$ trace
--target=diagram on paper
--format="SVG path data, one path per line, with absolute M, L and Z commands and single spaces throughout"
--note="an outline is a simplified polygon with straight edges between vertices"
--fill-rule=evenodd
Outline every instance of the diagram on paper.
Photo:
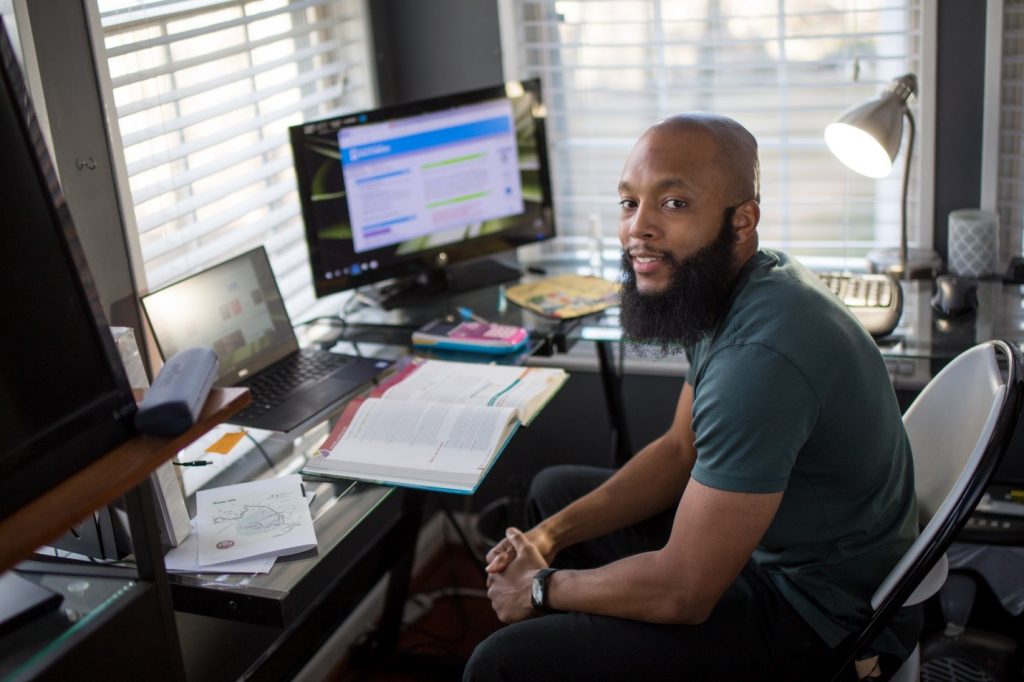
M 297 504 L 305 504 L 305 500 L 281 500 L 274 504 L 245 504 L 235 507 L 227 506 L 217 510 L 217 514 L 213 517 L 212 522 L 219 535 L 232 530 L 242 536 L 261 536 L 280 537 L 303 525 L 298 514 Z
M 291 518 L 295 515 L 295 509 L 268 505 L 246 505 L 237 511 L 223 510 L 220 515 L 213 517 L 213 524 L 218 527 L 218 532 L 224 532 L 232 528 L 241 536 L 260 536 L 267 535 L 273 538 L 284 536 L 296 528 L 301 527 L 302 523 Z

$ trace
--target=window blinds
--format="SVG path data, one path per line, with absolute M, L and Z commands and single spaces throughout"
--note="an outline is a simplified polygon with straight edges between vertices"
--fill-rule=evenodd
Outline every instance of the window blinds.
M 152 0 L 98 0 L 114 105 L 128 177 L 139 243 L 149 290 L 260 244 L 266 247 L 292 319 L 299 319 L 315 304 L 287 131 L 292 124 L 373 106 L 371 73 L 367 58 L 368 34 L 361 0 Z
M 878 182 L 858 175 L 842 166 L 825 147 L 822 130 L 848 106 L 878 94 L 893 77 L 918 70 L 921 51 L 921 0 L 778 0 L 772 3 L 731 0 L 506 0 L 503 51 L 508 77 L 541 77 L 545 91 L 559 233 L 591 236 L 595 222 L 608 240 L 618 226 L 617 182 L 626 154 L 639 135 L 656 120 L 686 110 L 705 110 L 729 115 L 744 124 L 759 139 L 762 168 L 762 244 L 784 248 L 799 256 L 835 259 L 837 263 L 862 268 L 864 254 L 873 246 L 898 244 L 901 156 L 892 175 Z M 922 179 L 916 165 L 911 175 L 912 189 Z M 911 201 L 911 226 L 916 226 L 916 201 Z M 919 119 L 917 149 L 923 137 Z

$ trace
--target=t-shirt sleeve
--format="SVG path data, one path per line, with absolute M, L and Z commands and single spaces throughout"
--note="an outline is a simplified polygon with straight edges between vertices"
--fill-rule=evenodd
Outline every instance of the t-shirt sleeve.
M 786 356 L 759 344 L 730 346 L 717 351 L 710 358 L 695 387 L 692 423 L 697 457 L 691 476 L 701 484 L 718 489 L 740 492 L 767 493 L 785 491 L 796 457 L 811 433 L 819 413 L 819 401 L 802 372 Z
M 692 346 L 685 349 L 688 365 L 686 372 L 686 382 L 692 386 L 695 385 L 697 369 L 700 361 L 699 356 L 697 353 L 696 347 Z

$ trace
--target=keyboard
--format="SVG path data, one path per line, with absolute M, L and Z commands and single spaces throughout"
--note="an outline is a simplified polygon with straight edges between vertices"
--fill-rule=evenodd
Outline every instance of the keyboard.
M 889 335 L 895 328 L 902 314 L 903 300 L 903 291 L 898 282 L 888 276 L 879 274 L 862 274 L 831 272 L 820 272 L 818 277 L 846 306 L 873 337 L 883 337 Z
M 244 418 L 254 418 L 276 407 L 298 390 L 303 389 L 328 375 L 336 369 L 351 362 L 351 357 L 335 353 L 305 349 L 279 361 L 259 374 L 246 384 L 250 390 L 252 401 L 238 416 Z

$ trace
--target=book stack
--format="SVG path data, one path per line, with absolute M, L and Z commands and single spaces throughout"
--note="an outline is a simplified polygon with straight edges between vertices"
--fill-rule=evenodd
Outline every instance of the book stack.
M 196 492 L 197 514 L 192 523 L 192 531 L 184 541 L 165 555 L 165 565 L 169 572 L 238 573 L 268 573 L 278 557 L 294 554 L 316 548 L 317 544 L 309 507 L 309 499 L 304 492 L 300 475 L 291 475 L 278 478 L 256 481 Z

